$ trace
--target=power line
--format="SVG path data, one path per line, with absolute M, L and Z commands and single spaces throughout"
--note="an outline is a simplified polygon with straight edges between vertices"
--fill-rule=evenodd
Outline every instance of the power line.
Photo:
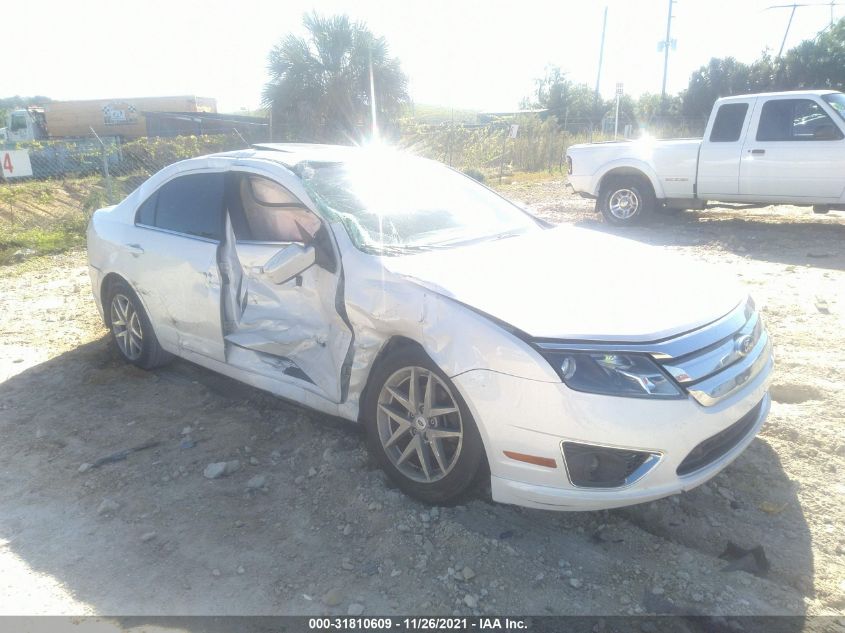
M 798 3 L 779 5 L 774 5 L 767 7 L 763 10 L 791 8 L 790 15 L 778 54 L 777 59 L 781 58 L 785 45 L 797 8 L 802 7 L 813 7 L 826 6 L 830 7 L 830 28 L 834 23 L 834 7 L 842 3 L 832 0 L 829 2 L 820 2 Z

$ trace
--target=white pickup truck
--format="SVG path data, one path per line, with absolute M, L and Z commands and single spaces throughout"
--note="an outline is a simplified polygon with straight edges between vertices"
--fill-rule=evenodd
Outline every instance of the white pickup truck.
M 654 209 L 704 209 L 710 201 L 763 205 L 776 203 L 813 206 L 815 212 L 824 213 L 831 209 L 845 210 L 845 94 L 828 90 L 741 95 L 719 99 L 714 105 L 703 139 L 655 140 L 647 137 L 632 141 L 572 145 L 567 151 L 566 160 L 570 184 L 577 194 L 597 200 L 596 206 L 608 222 L 619 225 L 634 224 L 645 220 Z

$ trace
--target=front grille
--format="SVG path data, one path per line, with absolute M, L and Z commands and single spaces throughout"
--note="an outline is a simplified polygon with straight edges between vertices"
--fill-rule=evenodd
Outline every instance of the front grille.
M 729 396 L 766 368 L 771 356 L 771 344 L 760 316 L 749 301 L 744 310 L 744 321 L 740 327 L 723 338 L 694 351 L 659 361 L 667 372 L 702 405 L 711 406 Z
M 734 424 L 697 445 L 681 463 L 675 472 L 680 476 L 684 476 L 705 467 L 714 462 L 727 453 L 746 437 L 754 426 L 759 416 L 762 405 L 762 401 Z

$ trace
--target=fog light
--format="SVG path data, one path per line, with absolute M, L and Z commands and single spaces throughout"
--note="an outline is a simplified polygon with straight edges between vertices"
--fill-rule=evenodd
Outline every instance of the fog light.
M 566 469 L 572 484 L 580 487 L 603 488 L 612 488 L 630 485 L 646 474 L 659 461 L 660 455 L 653 453 L 610 448 L 564 441 L 563 447 Z

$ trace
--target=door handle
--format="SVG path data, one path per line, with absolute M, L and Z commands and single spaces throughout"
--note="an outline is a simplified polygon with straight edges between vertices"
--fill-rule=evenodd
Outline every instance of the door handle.
M 136 256 L 144 253 L 144 250 L 139 243 L 127 243 L 123 246 L 125 246 L 128 252 Z
M 754 155 L 763 155 L 767 152 L 766 151 L 765 149 L 749 149 L 748 152 Z

